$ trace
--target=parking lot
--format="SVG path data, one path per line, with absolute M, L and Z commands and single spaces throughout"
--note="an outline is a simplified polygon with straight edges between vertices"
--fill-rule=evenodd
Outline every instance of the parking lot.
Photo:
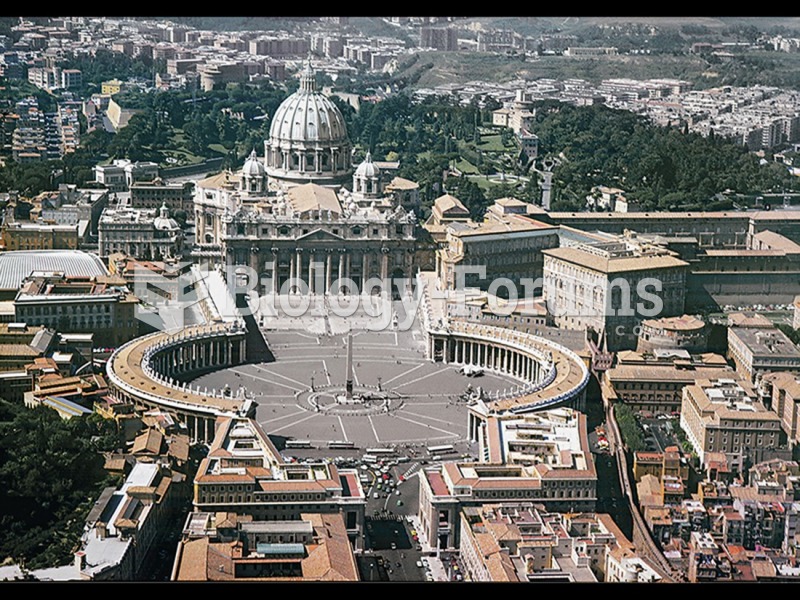
M 656 416 L 648 417 L 640 417 L 639 422 L 643 429 L 646 446 L 647 451 L 663 452 L 667 447 L 674 446 L 679 446 L 680 442 L 675 434 L 675 428 L 680 427 L 679 422 L 679 417 L 670 415 L 661 415 L 660 417 Z

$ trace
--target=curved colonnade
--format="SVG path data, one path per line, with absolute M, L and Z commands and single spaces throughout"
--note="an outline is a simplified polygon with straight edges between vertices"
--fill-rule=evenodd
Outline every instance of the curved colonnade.
M 486 394 L 469 408 L 468 438 L 476 442 L 481 424 L 490 416 L 511 415 L 566 406 L 582 409 L 585 398 L 585 391 L 590 375 L 586 364 L 576 353 L 561 345 L 528 333 L 493 326 L 453 320 L 428 331 L 428 356 L 435 361 L 477 367 L 489 371 L 510 375 L 520 381 L 519 385 L 498 392 Z
M 214 424 L 218 416 L 249 416 L 255 412 L 255 403 L 245 395 L 243 388 L 237 391 L 200 389 L 178 379 L 240 364 L 246 360 L 245 338 L 246 330 L 242 324 L 232 323 L 188 327 L 177 331 L 156 332 L 135 339 L 118 348 L 109 359 L 106 367 L 111 393 L 115 398 L 146 410 L 166 410 L 186 425 L 193 443 L 210 443 L 214 435 Z

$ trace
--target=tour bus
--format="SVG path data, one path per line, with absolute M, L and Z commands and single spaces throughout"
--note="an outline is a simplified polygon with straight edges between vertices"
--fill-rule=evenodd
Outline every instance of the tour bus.
M 371 455 L 379 456 L 384 455 L 390 455 L 395 453 L 394 449 L 388 448 L 367 448 L 366 452 Z
M 365 463 L 370 463 L 372 464 L 377 463 L 378 460 L 376 456 L 370 454 L 367 454 L 363 455 L 362 460 Z
M 455 452 L 454 445 L 442 445 L 430 446 L 427 447 L 429 454 L 433 455 L 446 454 Z
M 300 449 L 304 448 L 308 449 L 313 448 L 312 443 L 308 440 L 287 440 L 285 446 L 288 449 Z
M 355 447 L 354 442 L 340 441 L 331 441 L 326 445 L 330 449 L 354 449 Z

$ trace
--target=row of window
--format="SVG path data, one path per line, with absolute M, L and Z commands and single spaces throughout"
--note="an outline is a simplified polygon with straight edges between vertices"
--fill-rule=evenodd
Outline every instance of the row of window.
M 314 512 L 331 511 L 331 505 L 321 504 L 303 504 L 272 505 L 271 508 L 272 513 L 279 512 L 288 516 L 300 511 Z M 221 494 L 219 495 L 213 494 L 201 498 L 201 503 L 210 504 L 247 503 L 255 502 L 250 494 Z M 295 518 L 290 516 L 282 517 L 283 518 Z M 259 503 L 259 505 L 266 505 L 266 503 Z
M 745 446 L 750 446 L 754 441 L 750 434 L 746 434 L 743 441 Z M 733 434 L 732 441 L 734 446 L 738 446 L 742 441 L 739 434 Z M 756 446 L 760 447 L 765 441 L 763 435 L 759 434 L 755 440 Z M 722 434 L 721 442 L 723 446 L 727 446 L 729 439 L 726 433 Z M 709 443 L 709 447 L 713 445 L 715 439 L 713 434 L 709 434 L 708 443 Z M 769 435 L 770 436 L 769 443 L 773 443 L 775 432 L 770 432 Z
M 321 493 L 316 493 L 312 494 L 272 494 L 270 500 L 274 502 L 299 501 L 324 500 L 325 495 Z M 222 493 L 227 492 L 231 494 L 234 492 L 244 492 L 248 494 L 248 502 L 252 489 L 250 486 L 236 485 L 210 485 L 204 487 L 203 494 L 219 492 Z M 214 502 L 214 496 L 211 496 L 211 502 Z
M 91 316 L 89 317 L 75 317 L 69 320 L 69 327 L 86 328 L 91 328 L 95 327 L 104 328 L 111 328 L 111 318 L 107 316 L 105 317 L 98 317 L 96 318 Z M 61 317 L 40 317 L 36 322 L 48 327 L 58 328 L 61 326 Z
M 680 384 L 661 382 L 654 383 L 652 382 L 616 382 L 612 380 L 612 383 L 616 390 L 667 390 L 674 391 L 682 388 L 684 384 Z
M 476 492 L 474 497 L 484 499 L 489 498 L 493 499 L 500 498 L 578 498 L 589 498 L 593 497 L 593 490 L 589 489 L 578 489 L 574 490 L 570 489 L 544 489 L 542 490 L 506 490 L 482 492 Z
M 103 313 L 109 314 L 111 310 L 110 304 L 90 304 L 70 305 L 57 304 L 59 305 L 48 305 L 28 307 L 20 307 L 20 314 L 24 316 L 27 315 L 41 316 L 56 315 L 67 315 Z

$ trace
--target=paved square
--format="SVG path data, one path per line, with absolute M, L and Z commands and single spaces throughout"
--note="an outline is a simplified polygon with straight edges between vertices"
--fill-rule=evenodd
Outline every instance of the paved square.
M 486 372 L 483 376 L 470 378 L 459 373 L 458 366 L 431 362 L 424 356 L 424 338 L 417 318 L 409 330 L 370 331 L 376 321 L 360 309 L 351 317 L 333 316 L 322 298 L 314 298 L 308 311 L 300 317 L 289 317 L 279 313 L 257 317 L 268 345 L 276 358 L 275 362 L 242 365 L 203 375 L 194 384 L 220 389 L 227 385 L 234 391 L 241 385 L 253 394 L 258 406 L 256 418 L 268 433 L 311 442 L 314 446 L 325 447 L 329 441 L 348 441 L 360 448 L 432 442 L 453 443 L 465 439 L 467 432 L 467 405 L 462 396 L 470 386 L 490 392 L 511 387 L 519 383 L 509 376 Z M 353 383 L 356 390 L 378 398 L 368 405 L 338 406 L 335 398 L 344 392 L 346 377 L 347 332 L 353 335 Z M 403 315 L 399 301 L 391 306 Z

